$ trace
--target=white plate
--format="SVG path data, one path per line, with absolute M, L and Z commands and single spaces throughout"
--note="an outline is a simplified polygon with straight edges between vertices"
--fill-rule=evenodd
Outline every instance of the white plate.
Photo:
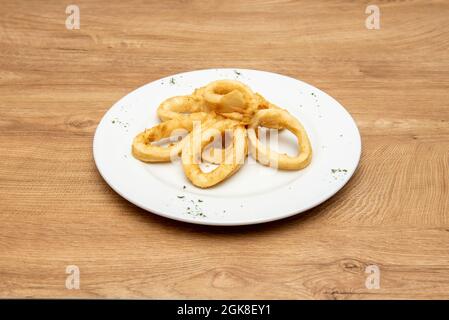
M 307 210 L 327 200 L 346 184 L 358 166 L 361 150 L 361 138 L 357 127 L 350 115 L 337 101 L 319 89 L 298 80 L 281 75 L 262 71 L 239 69 L 209 69 L 178 74 L 149 83 L 128 94 L 112 106 L 102 119 L 96 130 L 93 146 L 94 157 L 99 172 L 109 185 L 123 197 L 141 208 L 165 217 L 191 223 L 214 225 L 240 225 L 260 223 L 285 218 Z M 158 105 L 165 99 L 171 96 L 189 94 L 196 88 L 218 79 L 235 79 L 243 82 L 272 102 L 285 109 L 298 118 L 307 130 L 313 149 L 313 159 L 308 167 L 300 171 L 280 171 L 260 165 L 249 156 L 247 162 L 236 174 L 217 186 L 203 190 L 192 185 L 185 177 L 180 163 L 146 164 L 135 159 L 131 154 L 131 143 L 137 133 L 158 123 L 156 112 Z M 292 135 L 285 130 L 280 133 L 280 149 L 289 153 L 296 143 Z

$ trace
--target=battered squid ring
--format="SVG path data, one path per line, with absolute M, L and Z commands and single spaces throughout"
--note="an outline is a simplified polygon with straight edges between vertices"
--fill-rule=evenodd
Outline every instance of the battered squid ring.
M 222 163 L 223 163 L 224 159 L 226 159 L 226 155 L 230 152 L 232 152 L 232 147 L 228 146 L 228 147 L 224 149 L 222 148 L 213 148 L 210 153 L 206 152 L 202 153 L 202 160 L 209 163 L 218 165 Z M 248 153 L 248 148 L 246 148 L 245 153 L 245 158 L 247 157 Z
M 211 145 L 210 147 L 206 146 L 202 151 L 201 157 L 203 161 L 213 164 L 219 165 L 220 164 L 226 159 L 226 155 L 227 155 L 231 152 L 233 152 L 233 144 L 231 143 L 225 146 L 225 136 L 223 133 L 222 138 L 222 142 L 221 146 L 217 146 Z M 245 151 L 245 158 L 247 157 L 248 153 L 248 148 L 246 148 Z
M 257 110 L 266 109 L 270 108 L 270 102 L 264 98 L 261 94 L 257 93 L 255 93 L 255 97 L 257 100 Z
M 255 93 L 254 96 L 256 100 L 257 104 L 257 110 L 268 109 L 283 109 L 281 108 L 267 100 L 260 94 L 259 93 Z
M 187 113 L 205 112 L 209 111 L 207 106 L 204 101 L 199 95 L 194 93 L 193 95 L 179 96 L 172 97 L 167 99 L 160 104 L 157 111 L 158 117 L 163 121 L 175 119 L 181 119 L 185 118 L 189 116 Z
M 224 116 L 246 124 L 250 122 L 252 116 L 257 109 L 257 99 L 254 98 L 254 93 L 245 85 L 239 81 L 229 80 L 220 80 L 209 83 L 205 88 L 203 94 L 204 99 L 211 109 Z
M 132 154 L 138 159 L 145 162 L 168 162 L 170 161 L 181 152 L 186 136 L 180 141 L 168 147 L 152 145 L 151 143 L 169 137 L 176 130 L 183 129 L 189 132 L 193 131 L 194 121 L 201 121 L 202 126 L 205 127 L 211 125 L 217 121 L 215 114 L 212 114 L 200 112 L 201 113 L 194 113 L 181 119 L 174 119 L 166 121 L 142 132 L 135 137 L 132 144 Z
M 234 174 L 243 165 L 247 148 L 246 131 L 245 127 L 232 120 L 226 120 L 218 121 L 201 133 L 200 139 L 196 144 L 193 138 L 195 134 L 191 134 L 185 143 L 182 148 L 182 161 L 183 169 L 188 179 L 196 186 L 202 188 L 207 188 L 217 184 Z M 212 171 L 207 173 L 202 171 L 199 166 L 198 159 L 204 147 L 212 140 L 215 135 L 223 133 L 226 129 L 233 129 L 233 152 L 227 154 L 225 160 L 216 168 Z
M 227 134 L 223 133 L 220 135 L 218 135 L 214 137 L 213 141 L 207 145 L 203 148 L 202 149 L 201 156 L 201 160 L 210 163 L 215 164 L 219 164 L 224 161 L 225 151 L 226 135 Z M 229 144 L 226 148 L 229 148 L 233 144 Z M 220 137 L 220 140 L 216 140 L 215 137 Z
M 259 162 L 264 165 L 274 167 L 285 170 L 299 170 L 304 168 L 310 164 L 312 157 L 312 150 L 310 142 L 306 132 L 300 122 L 286 111 L 281 109 L 265 109 L 263 110 L 259 110 L 255 115 L 248 129 L 248 137 L 251 155 Z M 257 136 L 256 131 L 259 126 L 274 128 L 281 126 L 291 131 L 298 139 L 299 154 L 295 157 L 291 157 L 285 154 L 280 154 L 271 150 L 260 142 Z
M 226 154 L 226 152 L 230 152 L 231 148 L 229 145 L 227 148 L 221 148 L 213 147 L 209 149 L 203 149 L 202 156 L 201 154 L 202 161 L 208 162 L 209 163 L 218 165 L 222 163 L 224 161 Z
M 257 108 L 258 110 L 267 109 L 281 109 L 281 108 L 267 100 L 260 94 L 259 93 L 255 93 L 255 97 L 257 100 Z M 279 125 L 275 126 L 274 123 L 272 128 L 280 130 L 283 130 L 283 127 Z

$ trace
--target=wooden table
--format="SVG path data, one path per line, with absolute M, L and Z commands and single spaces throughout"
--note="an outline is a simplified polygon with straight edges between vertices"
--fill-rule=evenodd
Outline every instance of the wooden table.
M 324 298 L 328 299 L 449 298 L 449 46 L 449 1 L 377 1 L 381 14 L 380 30 L 368 30 L 365 25 L 367 1 L 84 1 L 74 1 L 80 8 L 80 30 L 68 30 L 65 26 L 67 2 L 62 1 L 1 1 L 0 16 L 0 180 L 0 297 L 94 297 L 201 298 Z M 330 200 L 302 215 L 269 224 L 232 228 L 203 227 L 176 222 L 147 213 L 118 196 L 99 176 L 92 158 L 92 139 L 97 123 L 112 104 L 133 89 L 161 77 L 184 71 L 217 67 L 235 67 L 267 70 L 292 76 L 321 88 L 339 100 L 353 115 L 362 133 L 363 153 L 359 169 L 346 187 Z M 80 270 L 80 289 L 69 290 L 65 286 L 67 265 L 77 265 Z M 366 288 L 368 265 L 377 265 L 380 271 L 380 289 Z

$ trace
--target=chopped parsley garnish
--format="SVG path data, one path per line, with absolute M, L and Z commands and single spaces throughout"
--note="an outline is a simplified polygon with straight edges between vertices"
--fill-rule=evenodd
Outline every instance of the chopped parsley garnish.
M 347 173 L 348 171 L 347 169 L 343 169 L 337 168 L 339 169 L 331 169 L 331 171 L 334 175 L 336 173 L 340 173 L 342 172 Z

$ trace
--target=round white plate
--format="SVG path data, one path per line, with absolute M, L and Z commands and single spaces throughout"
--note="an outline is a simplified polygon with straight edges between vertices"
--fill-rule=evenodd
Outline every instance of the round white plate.
M 361 138 L 357 127 L 350 115 L 337 101 L 322 91 L 308 84 L 286 76 L 262 71 L 239 69 L 208 69 L 178 74 L 149 83 L 128 94 L 112 106 L 102 119 L 96 130 L 93 145 L 94 158 L 99 172 L 109 185 L 123 197 L 136 205 L 153 213 L 169 218 L 186 222 L 211 225 L 240 225 L 260 223 L 285 218 L 307 210 L 327 200 L 346 184 L 357 167 L 361 152 Z M 201 189 L 194 186 L 185 177 L 180 162 L 155 164 L 147 164 L 135 159 L 131 153 L 131 145 L 134 135 L 160 122 L 155 111 L 162 101 L 171 96 L 189 94 L 196 88 L 218 79 L 235 79 L 243 82 L 272 102 L 286 109 L 300 120 L 307 131 L 313 148 L 313 159 L 308 167 L 300 171 L 281 171 L 260 165 L 249 156 L 244 166 L 234 175 L 220 184 L 208 189 Z M 295 150 L 296 140 L 292 134 L 284 130 L 280 134 L 279 150 L 289 153 Z

